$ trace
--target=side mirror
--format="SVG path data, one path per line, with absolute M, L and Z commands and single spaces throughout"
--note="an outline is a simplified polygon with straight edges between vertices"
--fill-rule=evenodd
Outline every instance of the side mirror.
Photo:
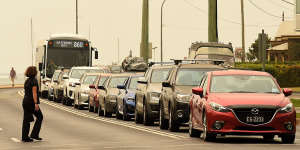
M 39 69 L 38 67 L 39 71 L 42 71 L 43 67 L 43 63 L 39 63 Z
M 283 89 L 283 93 L 286 97 L 292 95 L 292 93 L 293 93 L 291 89 L 285 88 Z
M 146 77 L 140 77 L 138 81 L 138 83 L 145 84 L 147 84 L 148 83 L 146 79 L 144 78 Z
M 63 77 L 64 81 L 65 79 L 69 79 L 69 77 L 64 75 Z
M 162 86 L 165 87 L 171 87 L 171 86 L 170 82 L 162 82 Z
M 120 89 L 125 89 L 126 88 L 125 85 L 117 85 L 117 88 Z
M 80 82 L 76 82 L 75 85 L 81 85 L 81 83 Z
M 89 85 L 90 90 L 91 89 L 95 89 L 95 85 Z
M 105 87 L 101 85 L 97 87 L 99 88 L 97 89 L 105 90 Z
M 98 59 L 98 51 L 95 51 L 95 59 Z
M 192 88 L 192 93 L 198 95 L 202 97 L 203 93 L 203 88 L 197 88 L 199 87 L 195 88 Z

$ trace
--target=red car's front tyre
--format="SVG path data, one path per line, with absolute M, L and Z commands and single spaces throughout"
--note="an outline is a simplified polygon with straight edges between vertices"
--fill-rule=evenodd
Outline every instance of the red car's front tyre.
M 287 144 L 293 144 L 295 140 L 295 134 L 286 134 L 281 136 L 282 143 Z

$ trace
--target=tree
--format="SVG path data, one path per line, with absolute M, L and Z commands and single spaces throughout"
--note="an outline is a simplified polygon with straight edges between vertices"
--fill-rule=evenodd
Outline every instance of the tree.
M 249 49 L 249 54 L 250 52 L 249 57 L 250 55 L 250 54 L 255 57 L 253 60 L 256 58 L 257 60 L 259 57 L 259 38 L 257 38 L 254 43 L 252 43 L 250 48 Z M 265 41 L 266 49 L 270 48 L 270 44 L 271 38 L 270 39 L 267 33 L 266 36 L 267 40 Z

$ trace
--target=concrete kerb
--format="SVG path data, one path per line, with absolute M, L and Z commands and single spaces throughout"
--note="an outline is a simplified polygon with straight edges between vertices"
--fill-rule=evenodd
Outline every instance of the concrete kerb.
M 18 88 L 22 88 L 25 86 L 22 84 L 17 84 L 19 85 L 15 85 L 13 88 L 12 85 L 0 85 L 0 89 L 7 89 Z

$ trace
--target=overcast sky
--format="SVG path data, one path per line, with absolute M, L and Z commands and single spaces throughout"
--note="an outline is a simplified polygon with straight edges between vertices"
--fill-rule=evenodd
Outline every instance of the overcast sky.
M 0 0 L 0 16 L 1 20 L 0 25 L 0 49 L 1 53 L 0 58 L 0 73 L 5 73 L 9 71 L 12 66 L 16 68 L 17 73 L 22 73 L 28 65 L 31 65 L 30 21 L 31 17 L 33 20 L 33 32 L 34 48 L 39 40 L 46 39 L 53 33 L 75 33 L 75 0 Z M 134 55 L 139 55 L 139 48 L 141 37 L 141 22 L 142 0 L 79 0 L 79 33 L 89 37 L 89 25 L 91 32 L 90 36 L 92 44 L 100 50 L 100 64 L 110 64 L 114 61 L 118 61 L 117 54 L 117 39 L 120 38 L 120 55 L 121 59 L 128 55 L 130 49 L 132 49 Z M 193 41 L 207 41 L 208 16 L 207 12 L 208 8 L 208 0 L 167 0 L 164 11 L 164 59 L 167 60 L 171 58 L 182 58 L 188 54 L 188 49 Z M 219 40 L 226 43 L 232 42 L 234 47 L 241 47 L 241 26 L 239 23 L 241 19 L 240 6 L 240 0 L 218 0 L 219 30 Z M 246 50 L 256 38 L 258 33 L 264 28 L 266 33 L 274 37 L 280 23 L 281 19 L 267 14 L 256 8 L 250 2 L 250 0 L 245 0 L 246 45 Z M 160 47 L 160 6 L 163 0 L 149 0 L 150 8 L 150 30 L 149 41 L 153 43 L 153 47 Z M 287 20 L 293 19 L 294 13 L 294 7 L 279 0 L 251 0 L 259 7 L 276 16 L 281 16 L 284 10 Z M 156 48 L 156 60 L 160 60 L 160 49 Z

